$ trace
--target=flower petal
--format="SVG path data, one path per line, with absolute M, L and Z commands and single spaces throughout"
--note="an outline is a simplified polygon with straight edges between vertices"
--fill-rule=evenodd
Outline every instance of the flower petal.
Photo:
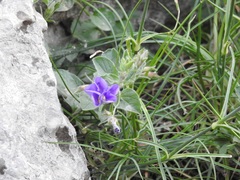
M 97 86 L 95 84 L 91 84 L 89 85 L 86 87 L 85 87 L 84 91 L 90 95 L 95 92 L 97 92 Z
M 109 92 L 114 95 L 117 95 L 119 91 L 119 85 L 118 84 L 114 84 L 109 88 L 108 92 Z
M 90 96 L 95 106 L 99 106 L 104 103 L 109 103 L 116 102 L 117 100 L 117 95 L 119 91 L 119 85 L 115 84 L 109 87 L 107 82 L 102 78 L 100 77 L 96 77 L 93 83 L 86 87 L 84 91 Z
M 100 106 L 103 102 L 101 100 L 99 95 L 95 93 L 94 92 L 91 96 L 92 99 L 95 106 Z
M 98 89 L 96 90 L 101 93 L 102 93 L 108 89 L 108 84 L 104 79 L 100 77 L 96 77 L 94 81 Z
M 103 102 L 110 103 L 118 101 L 117 100 L 117 96 L 110 93 L 111 92 L 106 92 L 105 94 L 104 92 L 105 101 Z

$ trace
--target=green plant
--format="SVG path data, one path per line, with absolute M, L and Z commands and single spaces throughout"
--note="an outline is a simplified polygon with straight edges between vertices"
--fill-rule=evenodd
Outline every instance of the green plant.
M 87 41 L 88 47 L 79 46 L 75 51 L 79 53 L 95 47 L 100 47 L 107 44 L 114 46 L 92 59 L 91 70 L 88 74 L 89 78 L 96 77 L 102 77 L 110 84 L 117 84 L 121 87 L 117 102 L 96 107 L 89 96 L 84 91 L 86 83 L 81 80 L 86 74 L 81 73 L 73 74 L 65 70 L 56 69 L 56 76 L 58 80 L 58 89 L 65 101 L 70 105 L 73 112 L 64 111 L 72 121 L 77 125 L 84 137 L 80 143 L 84 148 L 91 170 L 93 178 L 100 179 L 187 179 L 217 179 L 221 178 L 232 179 L 240 175 L 239 166 L 240 119 L 239 115 L 240 105 L 239 65 L 238 61 L 240 48 L 239 33 L 240 19 L 235 12 L 234 8 L 239 5 L 239 1 L 196 1 L 195 6 L 186 18 L 181 22 L 176 17 L 176 24 L 175 28 L 165 33 L 158 33 L 144 30 L 145 17 L 150 1 L 145 1 L 143 14 L 139 30 L 135 32 L 130 25 L 131 18 L 141 1 L 137 3 L 135 7 L 128 15 L 120 3 L 116 1 L 121 13 L 101 1 L 88 2 L 83 0 L 76 3 L 83 8 L 80 14 L 88 8 L 92 8 L 94 12 L 88 12 L 90 19 L 81 21 L 80 17 L 73 21 L 72 28 L 73 36 L 79 39 L 81 45 L 83 38 L 83 29 L 91 34 L 96 30 L 98 34 Z M 111 126 L 115 122 L 121 129 L 121 133 L 114 134 Z M 151 52 L 147 48 L 147 43 L 158 47 L 157 52 Z M 115 28 L 117 21 L 121 24 L 122 32 L 118 33 Z M 209 31 L 204 31 L 203 24 L 209 22 Z M 104 5 L 106 7 L 98 9 L 96 4 Z M 177 8 L 180 14 L 178 1 L 175 1 Z M 57 60 L 53 58 L 53 66 Z M 98 23 L 105 24 L 101 27 Z M 209 12 L 203 12 L 206 8 Z M 82 24 L 78 28 L 78 22 Z
M 44 10 L 43 15 L 46 21 L 50 22 L 52 21 L 51 17 L 52 17 L 54 13 L 58 12 L 62 12 L 67 11 L 72 8 L 74 4 L 74 0 L 41 0 L 41 2 L 42 2 L 46 5 L 46 9 Z M 35 0 L 37 1 L 39 0 Z

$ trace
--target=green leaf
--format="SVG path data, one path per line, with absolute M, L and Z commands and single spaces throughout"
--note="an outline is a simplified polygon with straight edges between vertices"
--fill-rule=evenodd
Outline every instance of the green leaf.
M 100 56 L 94 58 L 93 61 L 94 66 L 97 71 L 95 74 L 95 76 L 101 76 L 111 84 L 117 83 L 118 85 L 120 81 L 119 76 L 120 57 L 116 49 L 112 48 L 114 49 L 109 49 L 106 51 Z
M 97 74 L 100 76 L 104 76 L 110 74 L 116 75 L 117 77 L 118 73 L 118 72 L 116 68 L 114 63 L 109 59 L 105 57 L 100 56 L 93 58 L 93 63 L 97 71 Z
M 240 99 L 240 86 L 236 87 L 235 91 L 238 98 Z
M 50 0 L 42 0 L 42 2 L 46 5 L 48 5 L 49 1 Z
M 93 103 L 93 102 L 89 95 L 83 91 L 79 93 L 79 95 L 80 99 L 79 97 L 80 104 L 79 104 L 82 110 L 86 111 L 91 110 L 93 110 L 97 108 Z
M 94 12 L 90 17 L 91 20 L 93 24 L 94 24 L 100 29 L 104 31 L 110 31 L 115 24 L 115 17 L 113 13 L 114 12 L 112 12 L 105 8 L 99 8 L 98 11 L 94 11 Z
M 73 93 L 77 90 L 80 85 L 83 85 L 83 82 L 75 75 L 66 70 L 60 69 L 58 69 L 59 74 L 60 72 L 61 78 L 59 75 L 56 71 L 54 71 L 57 81 L 57 85 L 58 93 L 65 97 L 71 96 L 71 95 L 68 90 L 68 89 Z M 63 83 L 65 82 L 65 84 Z M 66 84 L 66 86 L 64 85 Z M 65 87 L 67 86 L 67 88 Z M 64 79 L 64 82 L 63 81 Z
M 127 27 L 123 27 L 120 21 L 116 21 L 115 26 L 113 27 L 115 34 L 121 34 L 125 31 L 124 30 L 128 33 L 130 33 L 133 28 L 131 23 L 129 23 L 126 30 L 124 29 Z M 125 26 L 127 24 L 127 20 L 124 20 L 122 21 Z
M 70 62 L 74 62 L 72 61 L 75 60 L 77 58 L 78 54 L 78 53 L 73 53 L 66 55 L 66 59 Z
M 120 98 L 120 102 L 118 106 L 118 108 L 123 109 L 123 110 L 132 112 L 136 113 L 141 114 L 141 105 L 140 103 L 138 94 L 133 89 L 127 88 L 125 89 L 121 92 Z
M 74 0 L 63 0 L 65 1 L 60 0 L 60 4 L 57 10 L 55 11 L 58 12 L 67 11 L 72 8 L 75 2 Z
M 112 61 L 116 68 L 118 69 L 118 68 L 120 64 L 120 58 L 118 53 L 116 49 L 114 48 L 110 49 L 109 49 L 102 54 L 101 57 L 104 57 Z
M 76 19 L 72 22 L 71 27 L 71 32 L 73 36 L 74 37 L 82 41 L 86 41 L 87 42 L 95 40 L 99 38 L 100 34 L 100 32 L 94 24 L 89 20 L 82 22 Z
M 73 0 L 42 0 L 43 3 L 47 5 L 47 8 L 50 8 L 53 9 L 51 8 L 56 7 L 56 12 L 65 11 L 67 11 L 73 7 L 75 1 Z M 55 5 L 58 4 L 57 6 Z

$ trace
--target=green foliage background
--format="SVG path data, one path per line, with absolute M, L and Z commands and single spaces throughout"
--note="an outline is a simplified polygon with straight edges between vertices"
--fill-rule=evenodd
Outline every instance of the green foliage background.
M 70 41 L 66 46 L 51 52 L 50 57 L 56 72 L 59 94 L 68 108 L 63 105 L 63 109 L 79 132 L 79 143 L 84 149 L 93 180 L 94 179 L 238 179 L 240 175 L 239 165 L 240 145 L 240 80 L 240 66 L 239 62 L 240 54 L 239 28 L 240 24 L 239 9 L 239 1 L 235 0 L 228 1 L 212 0 L 195 1 L 194 7 L 183 21 L 179 21 L 180 10 L 179 5 L 182 1 L 174 1 L 178 14 L 176 18 L 170 11 L 168 11 L 176 21 L 174 29 L 169 29 L 163 25 L 166 31 L 161 33 L 150 31 L 144 25 L 150 1 L 139 1 L 132 10 L 127 13 L 120 3 L 116 0 L 117 8 L 112 7 L 103 1 L 67 0 L 43 0 L 47 8 L 44 12 L 44 17 L 51 23 L 51 16 L 58 11 L 67 11 L 74 5 L 80 7 L 79 16 L 72 21 L 70 29 L 72 37 L 76 40 L 73 45 Z M 122 131 L 119 135 L 113 134 L 110 126 L 106 124 L 106 119 L 103 113 L 99 113 L 93 105 L 90 98 L 83 91 L 84 85 L 89 84 L 94 75 L 105 77 L 109 84 L 117 83 L 121 86 L 120 101 L 107 108 L 113 111 L 120 124 Z M 139 29 L 135 29 L 131 22 L 135 12 L 141 3 L 144 3 L 144 8 Z M 80 54 L 87 54 L 93 50 L 103 50 L 91 60 L 73 64 Z M 74 73 L 69 71 L 70 67 L 74 67 Z M 89 18 L 80 18 L 85 14 Z M 150 48 L 155 46 L 156 52 Z

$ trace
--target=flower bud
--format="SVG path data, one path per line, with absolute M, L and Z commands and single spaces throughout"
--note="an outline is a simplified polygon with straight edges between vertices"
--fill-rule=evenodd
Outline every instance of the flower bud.
M 154 78 L 155 77 L 156 78 L 160 76 L 155 72 L 148 72 L 147 76 L 150 78 Z
M 119 134 L 121 131 L 120 127 L 116 124 L 113 125 L 113 130 L 115 134 Z
M 151 66 L 146 66 L 145 68 L 144 66 L 143 72 L 152 71 L 156 70 L 155 69 L 155 67 Z
M 121 128 L 117 125 L 118 121 L 117 118 L 116 118 L 113 116 L 112 116 L 108 118 L 108 122 L 112 125 L 114 133 L 117 134 L 119 134 L 121 132 Z

